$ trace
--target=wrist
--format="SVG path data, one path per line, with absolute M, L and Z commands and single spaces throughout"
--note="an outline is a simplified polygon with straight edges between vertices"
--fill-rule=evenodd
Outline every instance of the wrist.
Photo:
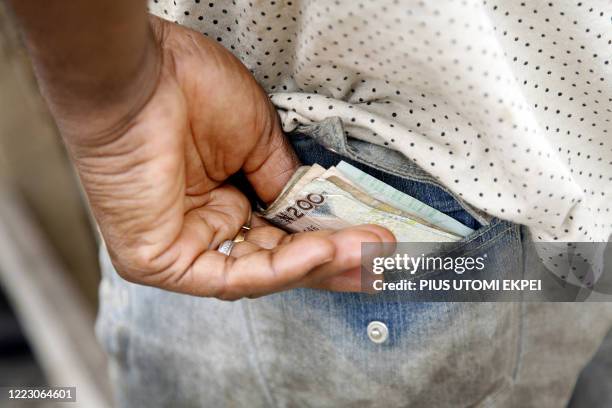
M 162 53 L 158 36 L 159 28 L 154 29 L 149 24 L 143 45 L 130 57 L 129 63 L 121 60 L 121 68 L 107 74 L 84 76 L 76 75 L 76 80 L 55 80 L 42 70 L 37 69 L 41 90 L 55 119 L 63 137 L 68 145 L 89 146 L 100 145 L 122 133 L 145 106 L 157 88 L 161 73 L 162 61 Z

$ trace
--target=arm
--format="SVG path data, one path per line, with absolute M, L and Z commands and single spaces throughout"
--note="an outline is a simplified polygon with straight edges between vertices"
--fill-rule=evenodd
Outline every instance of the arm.
M 46 2 L 27 0 L 9 0 L 22 29 L 41 88 L 61 128 L 65 130 L 64 135 L 71 135 L 72 122 L 87 121 L 90 134 L 109 132 L 109 127 L 120 126 L 142 107 L 153 91 L 160 66 L 158 62 L 159 54 L 146 12 L 146 2 L 142 0 L 117 0 L 101 1 L 79 0 L 53 0 Z
M 312 286 L 335 290 L 358 290 L 361 242 L 393 241 L 393 235 L 377 226 L 360 226 L 337 232 L 321 231 L 290 235 L 256 218 L 244 242 L 237 244 L 229 257 L 216 251 L 222 241 L 234 238 L 251 213 L 249 202 L 241 192 L 224 181 L 233 174 L 242 170 L 262 200 L 271 203 L 300 164 L 282 133 L 276 111 L 247 68 L 222 46 L 196 32 L 156 18 L 147 18 L 143 1 L 53 0 L 42 10 L 36 0 L 10 0 L 23 26 L 41 86 L 77 169 L 115 268 L 127 280 L 178 292 L 229 299 L 261 295 L 295 287 Z

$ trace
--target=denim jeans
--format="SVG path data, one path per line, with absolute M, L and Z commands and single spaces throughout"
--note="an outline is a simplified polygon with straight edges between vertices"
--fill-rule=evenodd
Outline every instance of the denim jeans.
M 377 303 L 366 294 L 297 289 L 257 299 L 229 302 L 177 294 L 125 282 L 115 274 L 106 252 L 102 251 L 103 278 L 97 332 L 108 354 L 118 405 L 128 407 L 408 407 L 456 407 L 479 406 L 510 407 L 559 407 L 567 404 L 579 371 L 591 357 L 612 324 L 612 310 L 608 304 L 450 303 L 422 303 L 390 299 Z M 476 255 L 485 250 L 500 277 L 522 275 L 523 259 L 529 251 L 529 238 L 518 225 L 489 217 L 468 205 L 408 159 L 389 149 L 346 138 L 339 122 L 332 120 L 301 128 L 289 137 L 304 164 L 318 163 L 326 167 L 345 160 L 398 189 L 405 192 L 476 230 L 463 240 L 465 251 Z M 385 343 L 374 343 L 367 334 L 369 323 L 380 322 L 389 330 Z

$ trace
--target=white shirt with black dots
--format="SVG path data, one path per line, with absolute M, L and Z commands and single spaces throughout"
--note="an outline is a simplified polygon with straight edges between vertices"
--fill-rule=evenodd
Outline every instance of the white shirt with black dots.
M 151 0 L 150 12 L 191 28 L 220 42 L 242 60 L 270 95 L 281 114 L 284 129 L 289 132 L 299 124 L 316 122 L 331 117 L 340 117 L 349 136 L 395 148 L 424 168 L 465 200 L 492 215 L 529 226 L 536 240 L 554 241 L 607 241 L 612 233 L 612 63 L 612 3 L 608 1 L 475 1 L 329 0 L 255 1 Z

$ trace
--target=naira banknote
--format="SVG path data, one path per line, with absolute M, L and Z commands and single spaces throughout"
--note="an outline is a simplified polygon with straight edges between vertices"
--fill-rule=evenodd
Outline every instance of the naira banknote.
M 261 215 L 266 219 L 279 227 L 291 232 L 313 231 L 325 229 L 335 230 L 361 224 L 376 224 L 388 228 L 400 242 L 454 242 L 469 234 L 472 230 L 447 215 L 396 189 L 345 162 L 342 162 L 337 166 L 326 169 L 319 165 L 303 166 L 299 168 L 278 197 Z

